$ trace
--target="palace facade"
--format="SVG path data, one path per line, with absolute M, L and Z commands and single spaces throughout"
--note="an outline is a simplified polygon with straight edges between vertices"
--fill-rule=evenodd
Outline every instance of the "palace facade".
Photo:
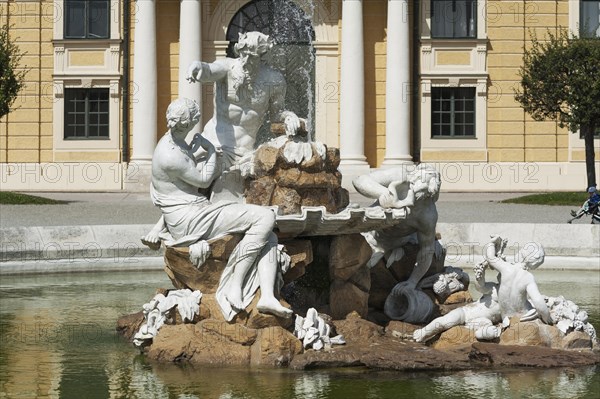
M 155 143 L 166 131 L 164 114 L 168 104 L 180 95 L 202 102 L 204 124 L 212 115 L 213 85 L 189 84 L 185 79 L 188 64 L 194 60 L 210 61 L 229 55 L 239 32 L 258 30 L 271 35 L 276 43 L 271 62 L 283 72 L 288 82 L 288 103 L 299 116 L 308 118 L 316 140 L 340 148 L 345 185 L 356 174 L 409 162 L 429 162 L 441 171 L 446 191 L 482 191 L 585 190 L 586 181 L 583 139 L 552 122 L 534 122 L 513 98 L 520 81 L 518 71 L 533 34 L 540 38 L 561 28 L 600 36 L 600 0 L 542 0 L 534 1 L 478 0 L 0 0 L 0 25 L 8 25 L 11 37 L 25 54 L 20 63 L 27 71 L 26 83 L 11 112 L 0 120 L 0 188 L 4 190 L 67 191 L 148 190 L 149 167 Z M 600 140 L 596 140 L 596 157 L 600 160 Z

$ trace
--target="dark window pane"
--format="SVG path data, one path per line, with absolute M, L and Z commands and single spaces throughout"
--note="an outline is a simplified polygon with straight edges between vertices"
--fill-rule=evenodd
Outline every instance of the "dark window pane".
M 455 124 L 463 124 L 464 122 L 464 114 L 460 113 L 455 113 Z
M 453 37 L 452 27 L 454 17 L 453 12 L 453 1 L 437 0 L 432 2 L 431 24 L 432 36 L 437 37 Z
M 470 87 L 464 88 L 432 88 L 432 112 L 431 116 L 432 132 L 432 137 L 456 137 L 475 136 L 474 119 L 475 121 L 475 88 Z
M 85 19 L 86 5 L 84 1 L 67 0 L 65 4 L 65 38 L 85 38 Z
M 93 39 L 100 38 L 108 38 L 110 31 L 110 0 L 65 0 L 64 25 L 64 38 L 70 38 Z
M 600 36 L 600 1 L 595 0 L 591 1 L 583 0 L 581 3 L 580 28 L 581 36 L 590 37 L 596 36 Z
M 476 37 L 476 32 L 477 2 L 474 0 L 432 0 L 431 13 L 431 31 L 432 37 L 441 38 L 459 38 Z
M 65 139 L 105 138 L 109 137 L 108 125 L 109 121 L 108 105 L 109 89 L 65 89 L 65 118 L 64 135 Z
M 108 0 L 92 0 L 89 5 L 88 16 L 88 25 L 89 27 L 88 38 L 109 38 L 109 32 L 110 8 Z
M 109 121 L 109 117 L 108 113 L 101 113 L 99 116 L 99 123 L 104 126 L 108 126 Z
M 464 132 L 465 136 L 475 136 L 475 126 L 473 125 L 465 125 L 465 130 Z

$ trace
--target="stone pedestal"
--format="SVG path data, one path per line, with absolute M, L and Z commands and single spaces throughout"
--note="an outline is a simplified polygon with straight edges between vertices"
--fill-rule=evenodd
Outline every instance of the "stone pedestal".
M 337 213 L 347 206 L 349 202 L 349 196 L 347 191 L 341 187 L 342 178 L 341 173 L 337 170 L 340 162 L 339 150 L 312 143 L 298 143 L 290 141 L 281 146 L 276 146 L 266 143 L 257 149 L 254 159 L 254 176 L 246 180 L 246 188 L 245 193 L 246 203 L 267 206 L 277 205 L 281 215 L 300 214 L 302 206 L 324 206 L 329 213 Z M 311 154 L 310 158 L 304 158 L 299 162 L 288 160 L 289 156 L 285 155 L 291 145 L 301 149 L 307 154 Z M 319 154 L 320 149 L 325 149 L 325 154 Z
M 329 260 L 329 269 L 331 282 L 330 293 L 330 315 L 335 319 L 342 319 L 351 312 L 357 312 L 361 317 L 366 318 L 368 313 L 369 292 L 371 287 L 371 280 L 370 273 L 366 265 L 371 255 L 371 248 L 361 234 L 353 234 L 333 237 L 330 249 Z

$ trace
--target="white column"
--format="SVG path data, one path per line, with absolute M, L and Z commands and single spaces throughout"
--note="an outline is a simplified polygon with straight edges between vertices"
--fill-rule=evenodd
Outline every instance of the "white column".
M 343 174 L 351 176 L 362 173 L 368 172 L 369 168 L 364 153 L 364 130 L 365 126 L 364 103 L 364 61 L 363 28 L 363 0 L 343 0 L 342 7 L 341 72 L 340 103 L 340 149 L 341 163 L 340 168 Z M 348 186 L 348 181 L 344 178 L 344 185 Z
M 178 97 L 183 98 L 188 98 L 194 100 L 199 104 L 201 109 L 201 83 L 191 83 L 186 80 L 187 70 L 192 61 L 196 61 L 201 59 L 201 50 L 202 46 L 201 33 L 201 0 L 181 0 L 180 5 L 180 28 L 179 39 L 180 43 L 179 50 L 179 74 Z M 201 122 L 189 133 L 188 138 L 201 130 Z
M 410 154 L 411 110 L 411 101 L 412 95 L 410 81 L 410 35 L 408 5 L 408 0 L 388 0 L 387 21 L 387 52 L 386 75 L 386 153 L 382 167 L 412 162 L 412 158 Z
M 146 192 L 149 188 L 151 160 L 156 143 L 157 129 L 157 69 L 155 0 L 136 0 L 136 11 L 133 17 L 136 22 L 134 31 L 133 86 L 133 112 L 132 116 L 133 124 L 132 153 L 131 161 L 128 167 L 126 183 L 128 190 L 135 191 L 142 190 Z

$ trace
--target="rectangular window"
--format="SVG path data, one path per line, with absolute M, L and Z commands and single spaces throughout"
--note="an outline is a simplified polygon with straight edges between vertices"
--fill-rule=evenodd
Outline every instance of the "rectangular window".
M 110 0 L 64 0 L 64 37 L 67 39 L 104 39 L 109 38 L 110 30 Z
M 474 138 L 476 134 L 475 129 L 475 97 L 476 93 L 474 87 L 433 87 L 431 92 L 432 104 L 432 111 L 431 115 L 432 121 L 432 138 Z
M 585 37 L 600 37 L 600 0 L 581 0 L 580 17 L 580 36 Z
M 109 88 L 103 88 L 101 89 L 64 89 L 65 114 L 64 119 L 64 140 L 95 139 L 109 139 Z
M 477 0 L 431 0 L 431 32 L 433 38 L 475 38 L 477 27 Z

